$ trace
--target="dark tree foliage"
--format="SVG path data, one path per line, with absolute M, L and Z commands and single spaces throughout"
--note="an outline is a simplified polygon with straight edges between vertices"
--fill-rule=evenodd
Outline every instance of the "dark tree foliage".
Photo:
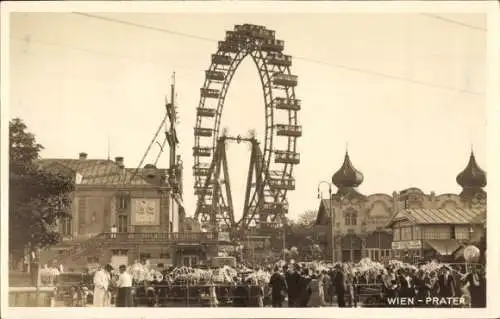
M 288 247 L 296 246 L 301 252 L 310 250 L 315 241 L 313 240 L 314 234 L 314 228 L 317 211 L 308 210 L 301 214 L 296 222 L 288 222 L 286 230 L 286 242 Z
M 34 134 L 27 132 L 27 127 L 21 119 L 16 118 L 9 122 L 9 152 L 10 158 L 9 167 L 10 171 L 9 178 L 9 248 L 11 252 L 19 252 L 29 243 L 33 246 L 45 247 L 59 242 L 60 236 L 57 224 L 61 218 L 72 218 L 69 212 L 71 199 L 70 195 L 74 188 L 73 177 L 43 170 L 38 167 L 37 161 L 43 146 L 37 143 Z
M 305 228 L 310 228 L 314 227 L 316 221 L 317 215 L 317 211 L 312 210 L 308 210 L 304 212 L 304 213 L 300 215 L 298 219 L 297 224 Z

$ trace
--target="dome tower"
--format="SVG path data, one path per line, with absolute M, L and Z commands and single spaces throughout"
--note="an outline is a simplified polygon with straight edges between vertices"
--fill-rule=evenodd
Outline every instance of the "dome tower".
M 355 168 L 352 163 L 349 156 L 348 152 L 346 151 L 343 163 L 339 170 L 334 173 L 332 177 L 332 182 L 338 189 L 338 193 L 345 193 L 351 190 L 355 190 L 358 186 L 362 184 L 364 178 L 362 173 Z
M 459 173 L 456 178 L 457 183 L 461 186 L 463 190 L 461 195 L 472 195 L 478 192 L 483 192 L 483 189 L 487 184 L 486 172 L 480 168 L 476 161 L 473 151 L 471 151 L 469 161 L 467 165 L 462 172 Z

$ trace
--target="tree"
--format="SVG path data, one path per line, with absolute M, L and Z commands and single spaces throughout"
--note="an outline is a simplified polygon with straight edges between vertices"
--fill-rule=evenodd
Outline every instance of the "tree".
M 316 211 L 312 210 L 308 210 L 304 212 L 304 213 L 300 215 L 298 220 L 297 223 L 299 225 L 307 228 L 311 228 L 314 227 L 316 221 L 317 213 Z
M 28 244 L 42 248 L 59 242 L 60 236 L 58 229 L 58 221 L 63 218 L 72 218 L 69 212 L 71 200 L 70 194 L 74 189 L 73 176 L 64 175 L 56 172 L 50 172 L 39 168 L 37 161 L 43 146 L 37 143 L 34 135 L 27 131 L 27 127 L 21 119 L 15 118 L 9 122 L 9 172 L 9 249 L 11 253 L 19 256 Z

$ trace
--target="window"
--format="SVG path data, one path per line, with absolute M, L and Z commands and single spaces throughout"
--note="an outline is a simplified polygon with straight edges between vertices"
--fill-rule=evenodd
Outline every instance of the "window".
M 61 220 L 61 235 L 66 236 L 68 236 L 72 234 L 72 218 L 70 217 L 66 217 Z
M 351 225 L 357 225 L 357 215 L 354 211 L 352 214 L 351 212 Z
M 186 225 L 186 232 L 192 232 L 192 225 Z
M 413 239 L 416 240 L 420 240 L 422 238 L 421 229 L 419 226 L 414 226 L 413 231 Z
M 173 223 L 171 220 L 169 223 L 169 231 L 172 232 L 173 232 Z
M 119 215 L 118 218 L 118 232 L 123 233 L 129 232 L 128 231 L 128 216 L 124 215 Z
M 412 240 L 412 228 L 410 227 L 402 227 L 401 230 L 401 240 L 404 241 Z
M 430 229 L 425 229 L 423 233 L 422 239 L 426 240 L 441 239 L 450 239 L 450 233 L 448 230 L 444 230 L 438 229 L 428 228 Z
M 455 226 L 450 226 L 450 238 L 452 239 L 456 239 L 456 237 Z
M 455 230 L 455 238 L 458 240 L 470 240 L 469 227 L 456 227 Z
M 381 257 L 390 257 L 391 255 L 391 250 L 387 249 L 383 250 L 381 250 L 380 253 L 381 253 Z
M 112 255 L 115 256 L 127 256 L 128 254 L 128 250 L 120 249 L 113 249 L 112 251 Z
M 400 228 L 396 228 L 395 230 L 394 228 L 393 236 L 393 240 L 396 241 L 400 241 L 401 239 L 401 230 Z
M 353 225 L 351 226 L 357 225 L 357 213 L 355 212 L 349 212 L 345 214 L 345 225 Z
M 128 206 L 128 196 L 125 194 L 120 194 L 118 197 L 117 204 L 119 210 L 126 210 Z

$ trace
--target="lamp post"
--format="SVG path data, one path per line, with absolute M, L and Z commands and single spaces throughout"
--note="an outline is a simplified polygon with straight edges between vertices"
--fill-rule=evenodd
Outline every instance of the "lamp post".
M 284 203 L 281 208 L 281 210 L 280 214 L 276 217 L 275 222 L 276 227 L 281 227 L 283 228 L 282 237 L 282 250 L 283 260 L 286 260 L 285 252 L 286 246 L 286 218 L 285 214 L 288 209 L 288 204 Z
M 332 184 L 328 182 L 324 181 L 320 181 L 317 188 L 317 193 L 318 199 L 322 199 L 322 194 L 320 188 L 322 184 L 328 185 L 328 190 L 330 202 L 330 225 L 331 239 L 331 243 L 332 263 L 336 262 L 335 261 L 335 255 L 334 234 L 334 218 L 333 199 Z
M 253 261 L 254 251 L 253 246 L 254 248 L 254 243 L 252 239 L 252 235 L 254 227 L 256 227 L 257 224 L 255 220 L 253 219 L 252 219 L 249 224 L 249 234 L 247 239 L 248 253 L 250 255 L 248 259 Z

